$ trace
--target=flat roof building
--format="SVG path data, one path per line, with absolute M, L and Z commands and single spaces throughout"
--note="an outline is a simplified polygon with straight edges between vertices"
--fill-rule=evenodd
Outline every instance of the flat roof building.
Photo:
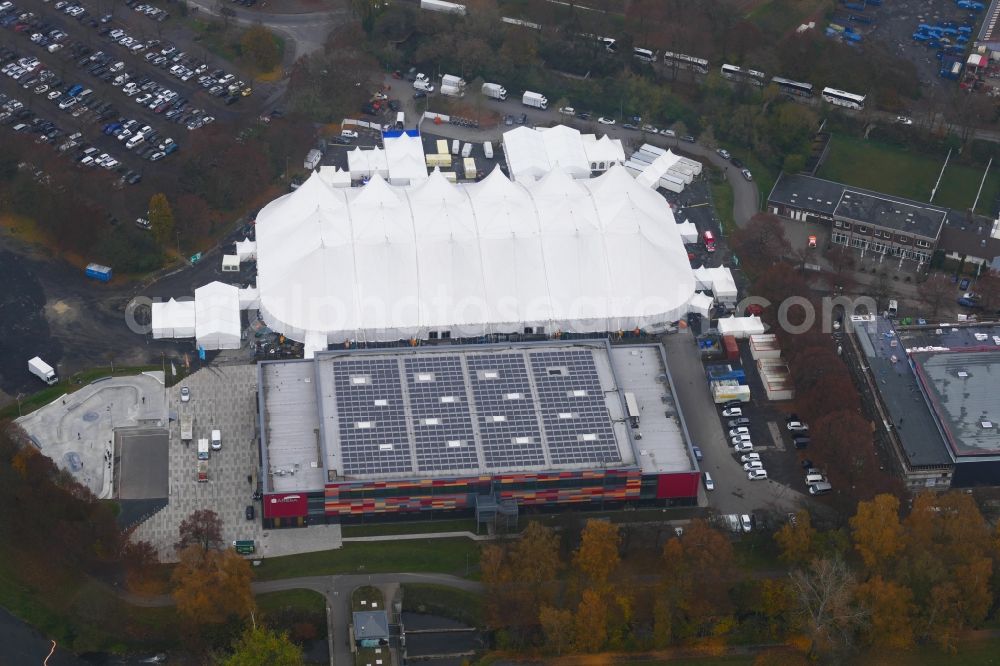
M 1000 326 L 945 324 L 915 327 L 895 327 L 892 320 L 881 317 L 854 317 L 854 335 L 863 357 L 869 388 L 874 391 L 884 420 L 881 425 L 892 446 L 909 485 L 912 489 L 1000 484 L 1000 403 L 995 396 L 1000 383 Z
M 472 510 L 479 495 L 526 504 L 661 501 L 695 503 L 700 475 L 674 392 L 662 346 L 646 344 L 612 346 L 606 341 L 584 341 L 441 346 L 322 352 L 310 360 L 264 362 L 257 368 L 265 522 L 273 527 L 440 510 Z M 629 423 L 626 393 L 642 414 L 637 424 Z

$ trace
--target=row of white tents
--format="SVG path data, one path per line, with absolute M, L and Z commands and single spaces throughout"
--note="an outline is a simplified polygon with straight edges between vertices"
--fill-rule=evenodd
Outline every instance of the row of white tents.
M 151 307 L 152 313 L 152 335 L 154 339 L 177 338 L 195 338 L 198 347 L 206 350 L 237 349 L 241 346 L 241 297 L 249 306 L 254 304 L 253 293 L 244 294 L 240 292 L 256 292 L 256 290 L 241 290 L 235 286 L 217 282 L 212 282 L 195 290 L 195 299 L 177 300 L 172 298 L 164 302 L 154 302 Z
M 668 149 L 664 149 L 650 144 L 645 144 L 626 161 L 624 166 L 636 177 L 636 181 L 642 185 L 654 189 L 660 187 L 678 194 L 702 172 L 702 163 L 677 155 Z

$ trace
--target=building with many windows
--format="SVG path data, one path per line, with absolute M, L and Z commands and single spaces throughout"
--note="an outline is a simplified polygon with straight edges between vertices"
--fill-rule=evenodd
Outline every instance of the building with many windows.
M 915 261 L 919 265 L 925 265 L 938 247 L 944 225 L 949 216 L 949 209 L 875 192 L 805 175 L 781 174 L 768 198 L 768 212 L 801 221 L 822 221 L 831 228 L 831 239 L 833 243 L 844 245 L 866 253 Z
M 318 352 L 313 359 L 265 362 L 257 366 L 264 525 L 271 528 L 328 523 L 471 515 L 483 506 L 529 508 L 691 505 L 697 502 L 700 473 L 675 392 L 664 349 L 658 344 L 612 345 L 606 340 L 450 345 Z

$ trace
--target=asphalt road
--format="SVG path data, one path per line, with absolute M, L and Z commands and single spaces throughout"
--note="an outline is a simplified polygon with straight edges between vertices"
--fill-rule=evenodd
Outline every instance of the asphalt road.
M 3 639 L 0 643 L 0 664 L 21 665 L 25 666 L 46 663 L 50 666 L 84 666 L 88 663 L 69 652 L 54 645 L 53 641 L 43 636 L 34 628 L 0 608 L 0 635 Z M 52 652 L 51 656 L 46 662 L 46 657 Z

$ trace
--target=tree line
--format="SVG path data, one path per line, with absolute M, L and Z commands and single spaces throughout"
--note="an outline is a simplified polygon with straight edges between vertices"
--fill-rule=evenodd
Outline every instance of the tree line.
M 521 653 L 559 655 L 608 651 L 644 651 L 680 646 L 704 654 L 721 654 L 736 645 L 781 645 L 780 659 L 765 651 L 758 663 L 797 663 L 820 658 L 843 662 L 864 653 L 890 653 L 928 645 L 947 654 L 959 651 L 963 631 L 984 626 L 1000 590 L 994 571 L 1000 552 L 1000 534 L 985 521 L 971 495 L 953 491 L 946 494 L 921 493 L 904 509 L 894 495 L 879 495 L 860 503 L 848 524 L 817 527 L 808 511 L 801 510 L 770 536 L 761 534 L 752 546 L 774 555 L 774 560 L 751 568 L 728 534 L 699 519 L 664 541 L 655 560 L 645 559 L 644 546 L 629 547 L 628 534 L 636 528 L 591 518 L 578 536 L 531 521 L 518 540 L 488 544 L 480 551 L 485 620 L 499 649 Z M 575 549 L 564 542 L 576 539 Z

